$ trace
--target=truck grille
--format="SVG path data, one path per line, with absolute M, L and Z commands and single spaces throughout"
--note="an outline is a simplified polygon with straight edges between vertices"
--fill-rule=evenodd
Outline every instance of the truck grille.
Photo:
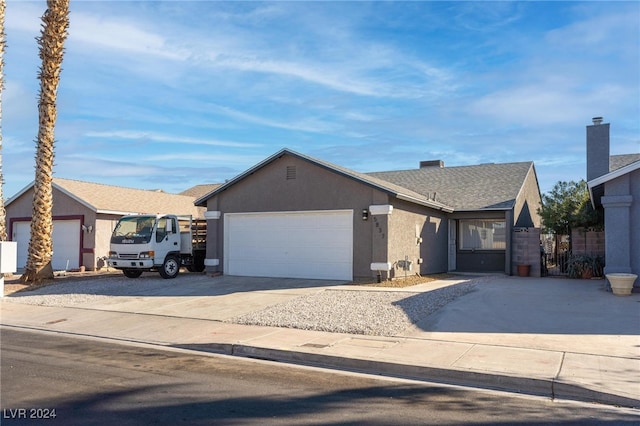
M 137 260 L 138 258 L 138 254 L 136 253 L 120 253 L 118 256 L 119 259 L 132 260 Z

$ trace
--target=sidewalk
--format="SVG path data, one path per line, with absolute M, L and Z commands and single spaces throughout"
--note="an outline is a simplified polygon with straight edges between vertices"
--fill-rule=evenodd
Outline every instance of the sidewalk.
M 379 337 L 231 324 L 220 321 L 225 305 L 260 300 L 263 306 L 319 289 L 314 286 L 219 294 L 203 292 L 202 285 L 211 290 L 211 278 L 205 277 L 190 287 L 180 286 L 180 294 L 169 300 L 158 293 L 120 297 L 105 297 L 101 302 L 72 306 L 41 306 L 19 303 L 19 298 L 3 298 L 0 322 L 3 326 L 41 330 L 231 355 L 318 366 L 459 385 L 497 389 L 561 399 L 571 399 L 640 408 L 640 293 L 622 299 L 602 290 L 603 281 L 501 277 L 460 298 L 396 336 Z M 445 283 L 406 287 L 409 292 L 427 291 Z M 355 286 L 339 286 L 331 288 L 353 290 Z

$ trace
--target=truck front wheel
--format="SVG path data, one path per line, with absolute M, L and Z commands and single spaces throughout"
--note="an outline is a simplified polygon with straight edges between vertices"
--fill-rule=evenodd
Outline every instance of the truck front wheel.
M 174 256 L 168 256 L 165 260 L 162 266 L 159 270 L 161 277 L 165 279 L 170 279 L 175 278 L 178 274 L 180 267 L 180 263 L 179 259 Z
M 136 278 L 140 277 L 143 271 L 134 269 L 123 269 L 123 272 L 126 277 L 131 278 Z

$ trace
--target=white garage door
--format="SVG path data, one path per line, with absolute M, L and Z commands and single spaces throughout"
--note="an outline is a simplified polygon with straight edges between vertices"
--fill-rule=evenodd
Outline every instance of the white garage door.
M 353 210 L 348 210 L 331 211 L 260 213 L 241 213 L 225 214 L 224 219 L 224 267 L 225 273 L 229 275 L 296 278 L 351 280 L 353 267 Z
M 54 270 L 66 270 L 68 261 L 68 269 L 74 269 L 79 267 L 80 246 L 80 220 L 54 220 L 53 225 L 53 253 L 52 265 Z M 17 242 L 17 268 L 24 268 L 26 264 L 28 253 L 28 246 L 30 238 L 30 222 L 15 222 L 13 225 L 13 233 L 12 240 Z

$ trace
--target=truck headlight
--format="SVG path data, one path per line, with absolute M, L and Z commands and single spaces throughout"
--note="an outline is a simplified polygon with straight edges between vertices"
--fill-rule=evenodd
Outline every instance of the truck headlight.
M 153 258 L 155 253 L 153 252 L 155 251 L 149 251 L 147 252 L 141 252 L 139 257 L 140 259 L 144 259 Z
M 108 255 L 110 259 L 111 258 L 116 258 L 118 257 L 117 252 L 113 251 L 109 251 Z

